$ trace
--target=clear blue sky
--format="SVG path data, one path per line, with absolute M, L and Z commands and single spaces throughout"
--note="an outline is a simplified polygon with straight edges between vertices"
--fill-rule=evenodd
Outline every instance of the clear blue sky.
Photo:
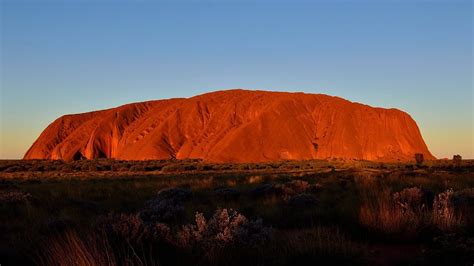
M 417 122 L 430 149 L 438 157 L 450 157 L 457 152 L 467 158 L 474 158 L 473 106 L 472 1 L 283 1 L 146 1 L 2 0 L 1 5 L 1 129 L 0 158 L 20 158 L 47 125 L 60 115 L 106 108 L 137 101 L 175 97 L 187 97 L 209 91 L 231 88 L 239 88 L 324 93 L 375 106 L 399 108 L 411 114 Z

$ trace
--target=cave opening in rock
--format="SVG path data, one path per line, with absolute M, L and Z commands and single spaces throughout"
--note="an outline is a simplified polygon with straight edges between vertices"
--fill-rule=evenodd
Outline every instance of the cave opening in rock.
M 87 158 L 79 151 L 78 151 L 74 154 L 73 159 L 75 161 L 82 160 L 86 160 Z
M 318 152 L 318 144 L 313 142 L 312 145 L 313 143 L 313 147 L 316 153 Z
M 106 154 L 101 150 L 99 150 L 97 157 L 98 158 L 100 159 L 107 158 Z

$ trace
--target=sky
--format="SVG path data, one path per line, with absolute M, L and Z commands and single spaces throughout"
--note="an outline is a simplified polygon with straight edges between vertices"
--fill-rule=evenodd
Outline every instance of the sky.
M 465 158 L 474 158 L 473 71 L 472 39 L 473 35 L 473 1 L 442 0 L 318 1 L 240 1 L 224 0 L 220 1 L 74 0 L 1 0 L 1 56 L 0 159 L 20 159 L 46 126 L 61 115 L 102 109 L 139 101 L 178 97 L 189 97 L 209 91 L 236 88 L 330 94 L 378 107 L 397 108 L 407 112 L 415 119 L 431 152 L 439 158 L 460 154 Z

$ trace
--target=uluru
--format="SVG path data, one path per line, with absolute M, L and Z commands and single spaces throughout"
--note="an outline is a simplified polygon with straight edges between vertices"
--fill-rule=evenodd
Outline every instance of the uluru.
M 434 159 L 423 139 L 416 123 L 408 114 L 397 109 L 384 109 L 353 102 L 337 97 L 320 94 L 254 91 L 236 89 L 208 93 L 188 98 L 167 99 L 129 104 L 110 109 L 62 116 L 48 126 L 25 154 L 24 159 L 60 159 L 68 161 L 82 159 L 109 158 L 129 160 L 180 159 L 200 159 L 211 162 L 262 162 L 287 160 L 328 159 L 332 158 L 379 161 L 412 161 L 415 153 L 422 153 L 426 159 Z

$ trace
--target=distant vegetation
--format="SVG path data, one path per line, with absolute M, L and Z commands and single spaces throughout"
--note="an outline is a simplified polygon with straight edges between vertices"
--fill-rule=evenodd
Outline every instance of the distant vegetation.
M 351 168 L 358 169 L 362 168 L 379 169 L 418 169 L 428 168 L 434 170 L 451 170 L 455 167 L 461 167 L 460 171 L 468 171 L 474 167 L 474 160 L 463 160 L 460 155 L 453 156 L 453 160 L 434 160 L 424 161 L 423 154 L 415 154 L 415 164 L 405 163 L 384 163 L 359 160 L 351 160 L 335 159 L 329 160 L 286 161 L 259 163 L 242 163 L 238 164 L 224 163 L 219 164 L 207 163 L 197 159 L 179 160 L 161 160 L 127 161 L 108 159 L 82 160 L 67 162 L 60 160 L 0 160 L 0 178 L 5 179 L 11 178 L 16 179 L 49 179 L 76 178 L 80 179 L 99 178 L 127 178 L 133 176 L 141 177 L 145 174 L 163 174 L 225 172 L 250 172 L 261 171 L 294 172 L 318 170 L 322 169 Z
M 461 166 L 462 158 L 462 156 L 460 155 L 454 155 L 453 157 L 453 161 L 454 165 L 458 167 Z
M 209 164 L 198 160 L 176 161 L 124 161 L 104 160 L 65 162 L 63 161 L 0 161 L 0 244 L 0 263 L 19 265 L 37 264 L 44 265 L 301 265 L 328 264 L 365 265 L 369 264 L 454 265 L 468 264 L 474 262 L 474 162 L 469 160 L 452 160 L 426 161 L 422 164 L 380 163 L 361 161 L 288 161 L 259 164 Z
M 424 155 L 421 153 L 416 153 L 415 156 L 415 160 L 417 164 L 418 165 L 422 165 L 424 161 Z

